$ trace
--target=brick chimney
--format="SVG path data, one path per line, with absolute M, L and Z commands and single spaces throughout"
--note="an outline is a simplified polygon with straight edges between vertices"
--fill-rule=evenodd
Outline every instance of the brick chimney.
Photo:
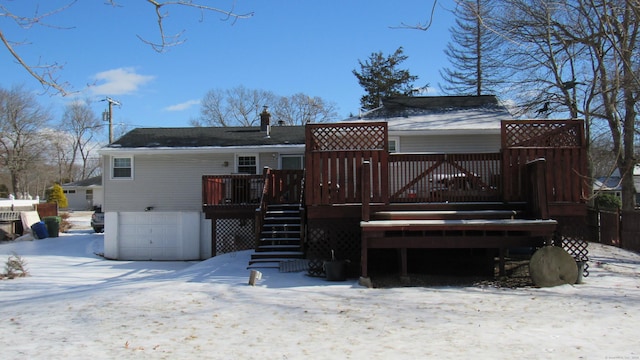
M 270 121 L 271 115 L 268 111 L 268 106 L 264 105 L 266 106 L 263 106 L 263 110 L 260 114 L 260 123 L 261 131 L 266 132 L 268 133 L 270 129 Z

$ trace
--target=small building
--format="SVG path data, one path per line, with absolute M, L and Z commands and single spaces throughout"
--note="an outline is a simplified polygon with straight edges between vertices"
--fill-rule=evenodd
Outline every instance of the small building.
M 102 176 L 97 176 L 86 179 L 63 184 L 61 186 L 68 202 L 68 209 L 76 211 L 92 210 L 96 207 L 102 207 L 104 196 L 102 182 Z

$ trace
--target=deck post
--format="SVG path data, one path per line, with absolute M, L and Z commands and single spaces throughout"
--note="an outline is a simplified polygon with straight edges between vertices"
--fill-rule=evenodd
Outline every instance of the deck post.
M 362 165 L 361 180 L 361 185 L 362 213 L 362 217 L 361 221 L 370 221 L 370 210 L 369 206 L 370 202 L 370 161 L 363 161 Z M 368 272 L 367 266 L 368 257 L 368 253 L 367 234 L 361 230 L 361 274 L 362 278 L 368 278 Z
M 370 179 L 371 165 L 369 161 L 363 161 L 362 166 L 361 180 L 362 182 L 362 221 L 370 221 L 370 200 L 371 186 Z

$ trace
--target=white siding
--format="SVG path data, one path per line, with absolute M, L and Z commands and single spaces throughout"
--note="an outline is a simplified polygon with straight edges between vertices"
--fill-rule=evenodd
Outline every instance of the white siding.
M 66 188 L 67 193 L 65 193 L 68 203 L 68 209 L 78 211 L 91 210 L 94 204 L 86 199 L 86 188 L 82 187 L 73 187 L 71 188 Z
M 483 153 L 499 152 L 501 143 L 500 134 L 477 134 L 475 135 L 442 135 L 400 136 L 400 152 L 405 153 Z
M 116 180 L 110 178 L 110 168 L 105 169 L 104 192 L 104 211 L 143 211 L 147 207 L 153 207 L 155 211 L 201 211 L 202 203 L 202 176 L 214 174 L 230 174 L 234 168 L 234 154 L 191 154 L 189 155 L 138 155 L 134 156 L 133 180 L 120 179 Z M 108 157 L 103 160 L 105 164 L 110 164 Z M 228 167 L 223 164 L 228 161 Z

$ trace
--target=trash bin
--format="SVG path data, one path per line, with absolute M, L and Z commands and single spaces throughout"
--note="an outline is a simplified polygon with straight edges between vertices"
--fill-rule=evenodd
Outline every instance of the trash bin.
M 41 222 L 34 223 L 31 227 L 33 234 L 34 235 L 36 239 L 44 239 L 48 237 L 48 234 L 46 226 L 44 222 L 40 221 Z
M 324 261 L 324 268 L 326 276 L 326 280 L 331 281 L 346 281 L 346 262 L 342 260 L 333 260 L 331 261 Z
M 48 235 L 50 237 L 57 237 L 59 236 L 59 232 L 61 219 L 59 216 L 48 216 L 43 219 L 47 229 Z

